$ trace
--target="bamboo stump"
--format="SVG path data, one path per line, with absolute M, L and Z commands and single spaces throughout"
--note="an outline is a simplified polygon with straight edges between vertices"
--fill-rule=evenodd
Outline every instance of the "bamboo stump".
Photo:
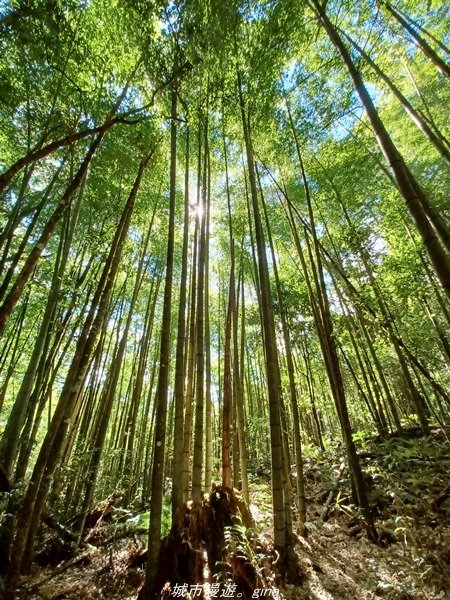
M 247 506 L 236 490 L 216 485 L 200 504 L 188 503 L 175 513 L 170 534 L 162 542 L 158 567 L 158 580 L 151 598 L 163 598 L 170 597 L 170 591 L 176 584 L 203 585 L 203 593 L 195 598 L 205 598 L 205 585 L 214 581 L 231 581 L 235 584 L 242 600 L 251 599 L 254 589 L 266 587 L 257 572 L 256 567 L 249 557 L 240 552 L 233 552 L 227 540 L 228 527 L 239 536 L 240 526 L 247 528 L 254 527 L 254 521 Z M 144 600 L 144 589 L 139 595 L 139 600 Z

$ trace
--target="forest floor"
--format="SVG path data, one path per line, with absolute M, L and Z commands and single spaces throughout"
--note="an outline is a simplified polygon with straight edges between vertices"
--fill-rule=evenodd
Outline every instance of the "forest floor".
M 291 600 L 369 600 L 450 599 L 450 443 L 442 431 L 434 430 L 431 437 L 419 437 L 414 432 L 385 439 L 360 440 L 358 445 L 370 491 L 370 499 L 376 515 L 376 525 L 384 543 L 380 545 L 371 544 L 360 526 L 351 499 L 349 478 L 346 470 L 341 468 L 344 455 L 340 448 L 307 458 L 305 462 L 308 532 L 308 538 L 299 538 L 297 549 L 300 566 L 304 574 L 302 586 L 296 586 L 273 582 L 272 596 Z M 53 566 L 37 565 L 32 575 L 22 578 L 20 600 L 94 600 L 107 599 L 134 600 L 143 581 L 145 533 L 148 517 L 113 509 L 91 532 L 89 544 L 73 559 Z M 263 475 L 250 477 L 252 511 L 263 546 L 270 547 L 270 524 L 271 506 L 269 480 Z M 322 523 L 320 518 L 331 490 L 333 497 L 327 519 Z

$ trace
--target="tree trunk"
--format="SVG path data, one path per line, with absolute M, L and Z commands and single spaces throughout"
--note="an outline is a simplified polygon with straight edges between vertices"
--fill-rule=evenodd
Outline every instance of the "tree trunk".
M 331 41 L 339 52 L 364 106 L 382 152 L 389 165 L 396 184 L 406 203 L 424 243 L 436 273 L 446 294 L 450 299 L 450 260 L 448 255 L 442 247 L 435 232 L 441 234 L 438 223 L 433 222 L 432 215 L 428 214 L 426 209 L 430 204 L 424 192 L 410 171 L 387 131 L 369 94 L 359 71 L 355 65 L 348 51 L 326 13 L 324 8 L 318 0 L 309 0 L 309 3 L 320 19 Z M 444 235 L 448 240 L 448 230 Z
M 0 338 L 1 338 L 9 318 L 34 270 L 38 261 L 57 225 L 70 205 L 77 189 L 86 175 L 89 166 L 101 142 L 106 130 L 98 134 L 92 143 L 78 171 L 67 188 L 64 194 L 44 228 L 30 253 L 20 271 L 0 309 Z
M 209 210 L 207 186 L 207 165 L 209 157 L 208 140 L 208 125 L 206 121 L 204 128 L 204 149 L 202 197 L 200 206 L 199 225 L 200 236 L 199 240 L 198 263 L 196 308 L 196 373 L 194 439 L 192 478 L 192 498 L 194 503 L 200 505 L 202 498 L 202 480 L 204 440 L 204 407 L 205 385 L 205 291 L 205 281 L 206 259 L 206 230 L 207 214 Z
M 80 207 L 80 202 L 78 202 L 75 214 L 67 219 L 61 235 L 50 289 L 41 324 L 29 363 L 16 399 L 4 430 L 0 452 L 0 462 L 10 476 L 19 450 L 19 436 L 25 420 L 33 385 L 35 381 L 40 361 L 46 358 L 43 354 L 46 344 L 54 324 L 54 319 L 57 303 L 71 245 Z
M 211 394 L 211 344 L 210 321 L 209 298 L 209 247 L 210 225 L 210 217 L 211 213 L 210 209 L 211 193 L 211 165 L 210 156 L 208 150 L 207 163 L 207 199 L 205 263 L 205 491 L 210 491 L 212 483 L 212 468 L 213 460 L 212 437 L 212 414 L 213 408 Z
M 414 123 L 422 132 L 429 141 L 441 155 L 450 167 L 450 154 L 449 141 L 440 134 L 436 134 L 420 114 L 411 104 L 392 81 L 367 53 L 348 35 L 344 32 L 342 32 L 344 36 L 366 61 L 380 78 L 384 81 L 393 94 L 399 101 L 408 115 Z
M 286 492 L 283 470 L 283 442 L 281 422 L 281 405 L 279 367 L 273 311 L 271 299 L 270 283 L 264 237 L 258 202 L 258 198 L 253 149 L 247 110 L 244 100 L 241 76 L 238 71 L 238 87 L 247 161 L 248 173 L 257 247 L 259 280 L 261 291 L 261 304 L 263 325 L 268 399 L 269 399 L 269 413 L 272 467 L 272 485 L 274 536 L 274 546 L 280 555 L 280 563 L 286 570 L 289 579 L 295 582 L 298 578 L 298 569 L 293 548 L 292 532 L 290 528 L 291 518 L 286 512 L 287 505 L 285 496 Z
M 224 338 L 224 361 L 223 384 L 222 432 L 222 486 L 225 488 L 231 488 L 231 418 L 233 402 L 231 364 L 231 348 L 233 316 L 235 309 L 235 250 L 231 214 L 231 200 L 229 186 L 227 147 L 224 132 L 223 137 L 225 178 L 228 212 L 229 241 L 230 247 L 230 268 L 228 294 L 228 303 L 226 312 L 226 316 Z
M 304 526 L 306 519 L 306 505 L 303 466 L 302 446 L 297 392 L 295 378 L 291 341 L 280 281 L 275 249 L 265 201 L 262 197 L 262 203 L 265 219 L 267 233 L 271 254 L 278 300 L 282 330 L 286 356 L 286 360 L 289 385 L 290 403 L 292 415 L 294 438 L 294 444 L 296 463 L 296 485 L 298 512 L 301 531 L 302 535 L 306 535 L 306 530 Z
M 245 332 L 244 328 L 245 324 L 244 305 L 244 278 L 243 269 L 241 268 L 240 284 L 241 290 L 241 311 L 242 315 L 241 328 L 240 359 L 239 361 L 238 327 L 238 311 L 236 306 L 236 308 L 233 326 L 233 334 L 234 356 L 233 366 L 235 379 L 235 393 L 237 413 L 237 425 L 240 455 L 240 466 L 242 486 L 241 487 L 243 498 L 248 506 L 250 503 L 248 484 L 248 457 L 247 448 L 250 442 L 246 437 L 246 433 L 247 429 L 246 425 L 244 401 L 244 356 L 245 340 L 244 336 Z
M 330 311 L 328 295 L 324 277 L 321 255 L 317 237 L 315 221 L 311 198 L 297 134 L 291 117 L 291 126 L 298 158 L 304 188 L 313 242 L 312 249 L 305 230 L 305 236 L 315 283 L 318 300 L 318 307 L 316 318 L 320 316 L 320 323 L 316 324 L 324 356 L 324 360 L 344 440 L 346 447 L 350 473 L 357 502 L 361 507 L 365 518 L 368 537 L 375 542 L 378 538 L 368 500 L 367 491 L 352 435 L 352 429 L 349 417 L 344 387 L 333 329 L 333 325 Z
M 424 54 L 434 65 L 444 78 L 445 77 L 450 83 L 450 67 L 443 59 L 442 60 L 426 41 L 425 39 L 421 37 L 402 15 L 388 2 L 381 2 L 400 24 L 411 36 L 420 48 Z
M 9 570 L 5 588 L 5 600 L 14 600 L 26 547 L 32 548 L 36 530 L 32 526 L 38 524 L 47 493 L 50 479 L 58 462 L 67 432 L 93 350 L 101 327 L 104 322 L 116 273 L 120 262 L 122 252 L 129 226 L 137 192 L 144 169 L 151 155 L 141 162 L 139 176 L 124 208 L 105 266 L 82 331 L 79 337 L 76 350 L 59 399 L 38 456 L 19 516 L 16 535 L 11 556 L 11 566 Z M 26 560 L 31 560 L 29 554 Z
M 97 481 L 100 464 L 111 414 L 118 384 L 135 307 L 143 280 L 143 273 L 147 255 L 147 250 L 157 206 L 156 202 L 143 246 L 137 268 L 133 291 L 128 310 L 128 314 L 120 341 L 117 345 L 112 359 L 103 389 L 98 403 L 96 419 L 92 429 L 92 439 L 87 448 L 89 459 L 87 467 L 87 479 L 80 514 L 73 527 L 78 537 L 76 542 L 79 544 L 84 528 L 86 518 L 91 506 Z M 125 433 L 126 444 L 125 455 L 125 467 L 122 473 L 122 481 L 129 482 L 131 469 L 133 444 L 136 425 L 137 411 L 140 401 L 140 388 L 134 386 L 130 401 L 130 408 L 131 418 Z M 142 164 L 134 186 L 137 191 L 142 174 Z M 125 496 L 125 505 L 130 498 L 130 485 Z
M 177 117 L 177 90 L 172 88 L 171 117 L 170 188 L 170 199 L 166 263 L 166 270 L 163 311 L 161 327 L 160 363 L 157 391 L 155 401 L 155 424 L 151 486 L 150 520 L 148 540 L 148 551 L 145 582 L 142 597 L 148 599 L 152 598 L 158 590 L 154 590 L 157 577 L 157 570 L 161 541 L 162 502 L 164 483 L 164 466 L 169 372 L 172 294 L 173 282 L 175 218 L 176 188 Z
M 175 400 L 173 465 L 172 508 L 173 513 L 183 505 L 183 444 L 186 366 L 185 356 L 186 338 L 186 309 L 188 266 L 189 218 L 189 127 L 186 128 L 185 180 L 184 201 L 184 221 L 181 274 L 178 313 L 177 341 L 175 369 L 175 388 L 174 392 Z

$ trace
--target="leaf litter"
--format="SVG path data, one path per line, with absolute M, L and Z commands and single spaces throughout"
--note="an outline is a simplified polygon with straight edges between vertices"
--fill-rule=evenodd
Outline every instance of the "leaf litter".
M 340 447 L 322 453 L 316 452 L 305 461 L 305 478 L 307 501 L 307 538 L 298 537 L 296 548 L 304 578 L 301 586 L 294 586 L 275 579 L 279 587 L 279 597 L 288 600 L 448 600 L 450 596 L 450 444 L 445 433 L 435 429 L 429 437 L 420 436 L 415 429 L 396 436 L 358 440 L 359 452 L 370 493 L 370 497 L 381 541 L 379 546 L 369 542 L 360 523 L 357 509 L 352 502 L 349 476 L 341 467 L 345 452 Z M 32 574 L 22 578 L 19 596 L 20 600 L 135 600 L 145 578 L 145 535 L 142 528 L 115 535 L 110 522 L 104 521 L 90 543 L 75 557 L 56 566 L 35 567 Z M 271 545 L 271 525 L 270 480 L 263 475 L 250 475 L 251 510 L 256 523 L 261 546 L 269 549 Z M 333 496 L 328 515 L 322 520 L 325 505 L 331 491 Z M 135 515 L 129 522 L 139 523 L 141 516 Z

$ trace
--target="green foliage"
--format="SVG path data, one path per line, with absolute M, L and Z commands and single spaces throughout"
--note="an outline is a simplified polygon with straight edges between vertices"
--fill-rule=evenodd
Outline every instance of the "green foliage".
M 131 532 L 142 533 L 146 533 L 148 530 L 150 522 L 150 512 L 146 511 L 129 517 L 124 523 L 125 527 L 129 528 Z M 163 510 L 161 534 L 162 537 L 167 536 L 170 532 L 172 521 L 171 503 L 164 495 L 163 500 Z M 130 515 L 130 510 L 125 512 Z
M 259 478 L 271 476 L 269 410 L 267 400 L 264 340 L 261 331 L 257 265 L 254 258 L 255 229 L 249 208 L 249 173 L 244 159 L 242 116 L 248 121 L 255 155 L 260 208 L 264 202 L 269 220 L 264 226 L 267 256 L 270 229 L 280 281 L 269 261 L 281 386 L 289 448 L 293 447 L 287 352 L 280 325 L 285 316 L 291 344 L 305 455 L 320 457 L 319 474 L 329 483 L 341 429 L 330 387 L 322 325 L 326 293 L 355 443 L 364 449 L 376 428 L 381 436 L 395 427 L 394 405 L 402 426 L 418 423 L 405 375 L 409 374 L 431 417 L 442 425 L 449 423 L 449 307 L 349 77 L 307 1 L 13 1 L 2 4 L 0 30 L 0 167 L 2 172 L 32 151 L 76 132 L 103 124 L 124 90 L 118 113 L 128 121 L 117 123 L 105 136 L 65 216 L 58 223 L 0 339 L 0 424 L 3 430 L 15 405 L 29 365 L 33 366 L 23 435 L 32 442 L 26 465 L 28 479 L 53 415 L 142 158 L 154 149 L 138 195 L 110 302 L 72 414 L 67 416 L 67 438 L 59 456 L 51 506 L 68 519 L 81 503 L 108 393 L 113 395 L 93 502 L 116 492 L 128 506 L 148 506 L 157 384 L 169 202 L 170 90 L 178 91 L 175 264 L 169 386 L 173 390 L 186 165 L 191 170 L 187 183 L 190 201 L 188 288 L 197 265 L 192 264 L 197 195 L 210 193 L 209 301 L 215 465 L 220 464 L 223 359 L 231 251 L 228 230 L 228 199 L 235 243 L 237 291 L 245 290 L 244 306 L 238 297 L 238 349 L 243 384 L 250 479 L 261 503 L 272 505 Z M 435 67 L 382 9 L 375 8 L 374 2 L 323 2 L 332 21 L 356 40 L 445 141 L 450 137 L 448 86 Z M 62 146 L 17 173 L 0 199 L 0 258 L 3 277 L 12 276 L 2 292 L 8 291 L 84 159 L 93 136 Z M 351 50 L 384 124 L 417 180 L 447 224 L 450 218 L 448 166 L 378 76 Z M 448 9 L 444 1 L 396 3 L 447 44 Z M 417 441 L 384 441 L 386 481 L 394 467 L 407 471 L 411 460 L 434 460 Z M 260 557 L 252 546 L 252 533 L 234 526 L 225 534 L 231 552 L 257 563 Z M 141 534 L 149 525 L 149 513 L 124 512 L 125 526 Z M 108 390 L 122 334 L 130 327 L 113 390 Z M 166 470 L 172 459 L 173 405 L 170 397 Z M 311 233 L 314 222 L 325 287 L 319 294 L 321 275 Z M 423 482 L 417 473 L 404 479 L 404 486 L 417 491 Z M 41 329 L 53 289 L 57 291 L 47 330 Z M 46 339 L 36 365 L 30 363 L 41 331 Z M 145 253 L 134 309 L 131 308 L 140 258 Z M 164 499 L 163 532 L 172 525 L 168 501 Z M 68 253 L 61 273 L 55 272 L 62 249 Z M 237 90 L 237 74 L 242 82 L 243 106 Z M 191 154 L 185 164 L 188 128 Z M 185 314 L 188 322 L 193 308 L 189 299 Z M 308 211 L 306 180 L 314 219 Z

